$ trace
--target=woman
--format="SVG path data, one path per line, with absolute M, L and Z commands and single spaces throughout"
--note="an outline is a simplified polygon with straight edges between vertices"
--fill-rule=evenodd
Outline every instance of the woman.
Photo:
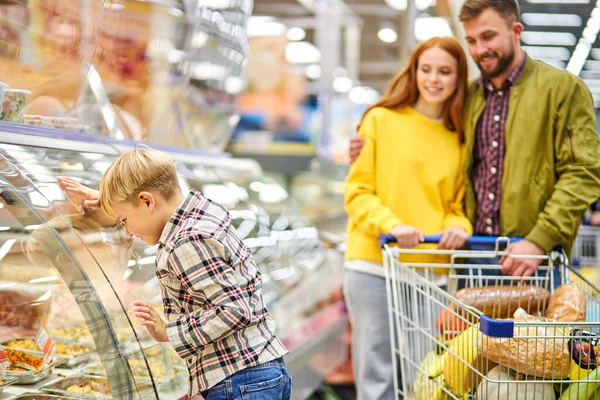
M 411 55 L 407 65 L 391 82 L 387 91 L 379 101 L 367 110 L 359 127 L 359 135 L 366 141 L 361 153 L 353 164 L 345 183 L 345 205 L 349 216 L 346 261 L 345 295 L 353 328 L 353 357 L 358 400 L 392 399 L 394 393 L 385 283 L 381 250 L 378 244 L 378 234 L 393 234 L 400 247 L 411 248 L 423 241 L 426 234 L 441 234 L 439 248 L 460 248 L 472 232 L 472 227 L 463 212 L 462 204 L 464 189 L 462 170 L 462 148 L 461 111 L 467 88 L 467 63 L 465 54 L 457 41 L 448 37 L 436 37 L 420 44 Z M 403 262 L 445 262 L 445 257 L 402 257 Z

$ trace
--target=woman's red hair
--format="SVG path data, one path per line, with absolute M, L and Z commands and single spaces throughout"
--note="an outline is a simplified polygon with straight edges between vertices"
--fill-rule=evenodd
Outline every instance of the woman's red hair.
M 467 90 L 467 60 L 464 52 L 458 41 L 450 37 L 435 37 L 419 44 L 411 54 L 408 63 L 390 82 L 386 91 L 379 100 L 368 108 L 365 115 L 374 107 L 382 107 L 395 110 L 414 105 L 418 101 L 419 94 L 416 77 L 419 58 L 428 49 L 437 47 L 445 51 L 457 61 L 457 85 L 456 90 L 445 103 L 442 112 L 442 119 L 445 127 L 452 131 L 456 131 L 459 136 L 461 142 L 465 141 L 462 129 L 462 109 Z

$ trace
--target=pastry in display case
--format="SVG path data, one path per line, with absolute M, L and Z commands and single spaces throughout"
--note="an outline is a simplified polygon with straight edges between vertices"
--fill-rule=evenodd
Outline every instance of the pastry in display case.
M 144 300 L 162 314 L 162 299 L 154 265 L 157 247 L 125 236 L 121 228 L 80 206 L 82 199 L 67 196 L 58 183 L 60 177 L 69 177 L 88 187 L 97 188 L 102 174 L 119 154 L 129 149 L 132 144 L 105 139 L 88 142 L 75 136 L 56 136 L 53 132 L 23 131 L 16 125 L 0 124 L 0 305 L 0 347 L 41 359 L 42 378 L 31 377 L 31 383 L 18 383 L 7 386 L 6 391 L 17 396 L 43 392 L 46 396 L 75 394 L 84 398 L 145 398 L 178 399 L 186 395 L 189 377 L 186 365 L 169 344 L 156 343 L 128 309 L 134 300 Z M 291 351 L 287 361 L 294 381 L 316 386 L 326 373 L 343 361 L 345 353 L 341 338 L 346 321 L 343 305 L 330 294 L 339 288 L 341 259 L 337 253 L 321 245 L 318 231 L 299 215 L 293 201 L 282 187 L 265 177 L 259 165 L 254 160 L 232 159 L 225 156 L 203 156 L 177 149 L 166 149 L 177 164 L 182 190 L 198 189 L 206 196 L 228 207 L 235 226 L 246 244 L 252 251 L 263 276 L 265 301 L 278 326 L 278 334 Z M 36 338 L 43 329 L 55 343 L 52 357 L 45 356 Z M 20 371 L 33 376 L 33 371 Z

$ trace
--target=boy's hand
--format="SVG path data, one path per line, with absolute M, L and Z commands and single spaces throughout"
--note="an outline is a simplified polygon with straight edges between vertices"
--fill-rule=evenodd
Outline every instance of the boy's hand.
M 169 342 L 166 330 L 166 324 L 155 309 L 148 304 L 142 301 L 134 301 L 132 304 L 132 310 L 141 321 L 141 325 L 145 327 L 151 336 L 158 342 Z
M 78 208 L 80 212 L 85 213 L 86 208 L 93 210 L 99 210 L 101 209 L 99 200 L 100 192 L 82 185 L 74 179 L 67 177 L 61 177 L 58 181 L 59 185 L 65 192 L 70 201 Z

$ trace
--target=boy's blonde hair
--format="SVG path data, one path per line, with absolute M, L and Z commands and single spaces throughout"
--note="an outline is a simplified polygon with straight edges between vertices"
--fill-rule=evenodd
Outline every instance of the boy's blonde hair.
M 100 204 L 105 214 L 114 218 L 114 204 L 121 202 L 128 202 L 135 204 L 139 192 L 146 191 L 158 193 L 168 201 L 175 194 L 180 191 L 176 169 L 173 160 L 165 153 L 148 148 L 131 150 L 123 154 L 115 160 L 102 177 L 100 184 Z

